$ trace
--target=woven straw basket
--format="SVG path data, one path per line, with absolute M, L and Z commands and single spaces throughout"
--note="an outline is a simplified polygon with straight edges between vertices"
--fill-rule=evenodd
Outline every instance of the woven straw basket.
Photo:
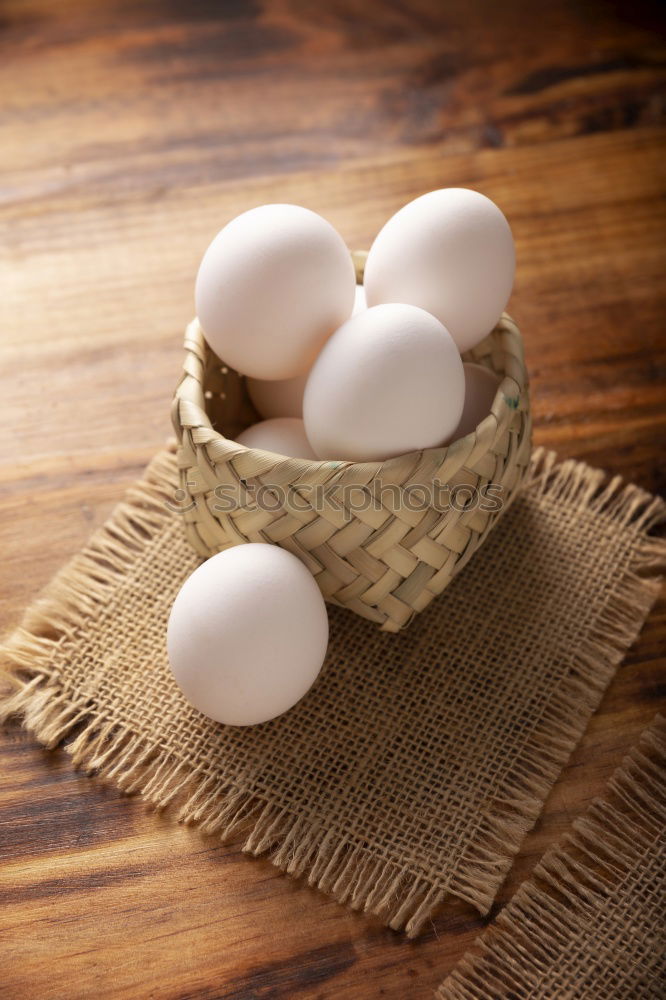
M 172 417 L 179 443 L 178 454 L 181 488 L 177 500 L 191 545 L 206 558 L 227 547 L 244 542 L 273 542 L 293 552 L 310 568 L 325 598 L 380 624 L 385 631 L 397 631 L 446 587 L 478 548 L 519 487 L 530 456 L 530 420 L 527 381 L 520 332 L 512 320 L 504 315 L 493 332 L 463 358 L 485 365 L 502 377 L 490 415 L 470 434 L 446 447 L 427 449 L 373 464 L 293 459 L 239 445 L 232 439 L 244 428 L 260 418 L 250 403 L 242 376 L 227 366 L 209 349 L 196 318 L 186 330 L 184 372 L 175 394 Z M 499 509 L 485 509 L 478 492 L 493 484 Z M 362 280 L 365 253 L 353 254 L 358 280 Z

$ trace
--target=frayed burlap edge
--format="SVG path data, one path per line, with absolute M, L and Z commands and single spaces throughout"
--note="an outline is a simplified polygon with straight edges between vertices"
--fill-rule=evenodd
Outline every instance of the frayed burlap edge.
M 457 965 L 436 992 L 436 1000 L 496 1000 L 500 997 L 544 996 L 544 976 L 561 969 L 561 959 L 612 906 L 628 874 L 652 852 L 657 850 L 655 843 L 666 823 L 666 720 L 659 715 L 612 776 L 603 798 L 596 799 L 583 815 L 576 820 L 562 842 L 549 850 L 509 904 Z M 613 996 L 628 996 L 627 992 L 615 992 L 617 952 L 609 949 L 607 973 Z M 589 972 L 589 964 L 599 959 L 596 952 L 579 951 L 580 977 Z M 630 920 L 616 946 L 621 950 L 624 939 L 637 935 L 637 928 Z M 582 984 L 572 980 L 566 995 L 571 997 Z M 647 972 L 643 963 L 635 964 L 636 978 Z M 634 984 L 625 983 L 634 997 Z M 660 862 L 654 857 L 654 872 Z M 646 941 L 645 949 L 653 951 Z
M 404 871 L 398 863 L 369 858 L 365 845 L 349 845 L 327 830 L 237 787 L 173 757 L 113 719 L 103 717 L 87 698 L 75 699 L 59 687 L 51 672 L 52 656 L 59 642 L 85 627 L 86 615 L 102 602 L 165 521 L 165 503 L 178 483 L 173 457 L 164 451 L 151 462 L 144 476 L 82 550 L 55 577 L 2 648 L 2 671 L 8 690 L 0 696 L 0 722 L 14 715 L 21 717 L 25 728 L 48 749 L 73 736 L 66 748 L 75 766 L 112 782 L 127 793 L 138 793 L 155 808 L 176 807 L 178 821 L 196 824 L 226 841 L 242 831 L 247 835 L 242 849 L 256 856 L 267 852 L 275 865 L 334 896 L 341 903 L 376 914 L 390 926 L 416 936 L 447 894 L 424 878 Z M 521 844 L 541 810 L 544 799 L 581 736 L 587 722 L 616 667 L 635 638 L 659 592 L 658 572 L 665 564 L 663 544 L 647 535 L 665 516 L 666 504 L 643 491 L 572 460 L 557 464 L 555 454 L 539 449 L 534 455 L 524 487 L 584 512 L 608 518 L 612 525 L 636 532 L 632 561 L 576 655 L 569 674 L 525 748 L 522 761 L 514 763 L 504 799 L 492 803 L 481 820 L 476 837 L 447 889 L 486 913 Z

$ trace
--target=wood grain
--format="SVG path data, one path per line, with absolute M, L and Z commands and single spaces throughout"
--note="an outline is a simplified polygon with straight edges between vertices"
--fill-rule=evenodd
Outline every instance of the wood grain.
M 499 202 L 514 227 L 520 264 L 511 309 L 524 331 L 533 392 L 536 442 L 622 474 L 653 491 L 663 490 L 666 417 L 664 130 L 666 47 L 658 5 L 584 0 L 549 4 L 419 0 L 375 4 L 283 2 L 5 0 L 0 23 L 0 228 L 2 445 L 0 455 L 3 627 L 10 628 L 39 587 L 80 546 L 169 433 L 168 406 L 181 359 L 181 330 L 191 313 L 193 275 L 206 243 L 229 216 L 260 202 L 290 199 L 326 214 L 351 246 L 367 246 L 388 215 L 415 194 L 443 185 L 476 186 Z M 0 996 L 13 998 L 170 998 L 392 1000 L 428 998 L 485 922 L 461 903 L 447 907 L 424 938 L 414 944 L 277 873 L 267 861 L 249 859 L 72 772 L 65 753 L 46 753 L 16 728 L 1 741 L 0 812 Z M 666 607 L 655 610 L 524 846 L 497 905 L 506 901 L 540 856 L 596 793 L 663 701 Z

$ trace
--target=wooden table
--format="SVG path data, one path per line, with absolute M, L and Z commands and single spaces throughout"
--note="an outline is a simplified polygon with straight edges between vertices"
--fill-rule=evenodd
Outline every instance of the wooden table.
M 467 184 L 498 201 L 515 228 L 519 265 L 511 309 L 524 331 L 533 389 L 536 442 L 622 474 L 653 491 L 663 485 L 664 407 L 664 72 L 666 52 L 656 4 L 578 0 L 556 3 L 416 0 L 402 3 L 284 2 L 5 0 L 1 28 L 1 342 L 3 627 L 15 624 L 23 606 L 89 535 L 169 433 L 168 407 L 181 359 L 181 330 L 192 312 L 192 285 L 199 258 L 214 232 L 233 215 L 260 202 L 301 202 L 329 217 L 352 247 L 366 247 L 386 218 L 409 198 L 435 187 Z M 168 998 L 398 1000 L 427 997 L 485 924 L 469 907 L 453 902 L 415 944 L 280 874 L 270 865 L 146 811 L 142 804 L 74 773 L 64 752 L 47 753 L 15 727 L 1 745 L 0 834 L 3 855 L 0 924 L 0 996 L 12 998 Z M 524 846 L 498 903 L 506 901 L 540 856 L 597 792 L 659 706 L 666 624 L 664 605 L 655 610 Z

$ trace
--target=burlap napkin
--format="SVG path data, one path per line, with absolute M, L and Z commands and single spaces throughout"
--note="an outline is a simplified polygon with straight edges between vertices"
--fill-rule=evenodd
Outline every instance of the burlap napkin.
M 48 747 L 67 739 L 74 762 L 159 806 L 177 803 L 180 817 L 228 838 L 243 830 L 248 853 L 269 852 L 274 863 L 354 907 L 374 912 L 392 926 L 415 935 L 449 892 L 485 911 L 489 907 L 523 838 L 586 724 L 623 653 L 636 636 L 658 591 L 655 575 L 663 551 L 647 532 L 665 514 L 662 502 L 575 462 L 556 465 L 552 454 L 536 454 L 526 488 L 463 573 L 403 634 L 389 635 L 347 611 L 331 608 L 331 649 L 321 677 L 305 699 L 282 718 L 250 729 L 225 728 L 206 719 L 186 704 L 170 676 L 165 655 L 165 623 L 176 592 L 198 562 L 184 538 L 181 519 L 165 506 L 177 487 L 173 456 L 164 452 L 87 546 L 55 579 L 8 642 L 4 658 L 14 690 L 4 701 L 4 714 L 22 714 L 26 726 Z
M 546 853 L 531 877 L 445 981 L 436 995 L 441 1000 L 614 1000 L 662 1000 L 666 980 L 666 721 L 659 716 L 612 778 L 606 796 L 594 802 L 560 844 Z

